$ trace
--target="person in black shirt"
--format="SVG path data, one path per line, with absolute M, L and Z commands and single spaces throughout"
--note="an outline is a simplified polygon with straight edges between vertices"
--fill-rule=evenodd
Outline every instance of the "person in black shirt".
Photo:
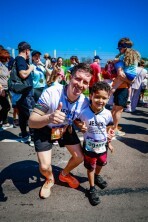
M 16 104 L 19 112 L 19 125 L 21 130 L 22 138 L 21 142 L 28 143 L 31 145 L 29 146 L 34 146 L 33 139 L 33 129 L 30 129 L 29 127 L 29 135 L 27 131 L 28 120 L 31 112 L 35 104 L 33 97 L 33 83 L 31 73 L 32 72 L 34 68 L 32 65 L 28 65 L 27 61 L 25 60 L 29 59 L 31 48 L 31 46 L 26 42 L 21 42 L 18 44 L 18 48 L 19 54 L 15 59 L 16 63 L 16 67 L 18 74 L 21 78 L 26 80 L 29 84 L 30 85 L 32 85 L 32 89 L 26 92 L 21 94 L 21 98 L 18 100 Z

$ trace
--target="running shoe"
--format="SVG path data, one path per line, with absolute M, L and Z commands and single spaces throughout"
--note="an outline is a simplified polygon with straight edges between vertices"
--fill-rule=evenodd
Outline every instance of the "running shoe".
M 68 185 L 72 188 L 78 188 L 80 184 L 78 180 L 69 174 L 65 176 L 62 174 L 62 171 L 59 176 L 59 180 L 62 182 L 68 183 Z
M 29 146 L 34 147 L 34 141 L 31 140 L 29 143 Z
M 45 199 L 49 197 L 51 193 L 51 188 L 54 184 L 54 180 L 50 179 L 48 180 L 46 180 L 41 189 L 39 194 L 40 198 L 41 198 Z
M 125 132 L 118 130 L 115 131 L 115 136 L 124 136 L 125 134 Z
M 95 175 L 95 184 L 102 189 L 106 188 L 108 184 L 107 183 L 100 175 Z
M 98 192 L 96 188 L 95 187 L 92 189 L 88 190 L 88 197 L 89 201 L 91 204 L 91 205 L 95 206 L 99 204 L 100 202 L 100 200 Z
M 25 137 L 22 137 L 20 141 L 22 143 L 27 143 L 31 141 L 31 137 L 29 135 Z
M 2 124 L 2 127 L 4 130 L 9 128 L 13 128 L 13 125 L 9 123 L 4 123 L 6 124 Z

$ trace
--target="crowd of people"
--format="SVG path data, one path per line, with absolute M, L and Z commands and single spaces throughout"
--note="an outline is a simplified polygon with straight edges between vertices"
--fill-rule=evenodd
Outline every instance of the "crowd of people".
M 100 58 L 98 55 L 94 56 L 92 64 L 81 63 L 77 56 L 71 56 L 70 61 L 71 65 L 67 69 L 63 64 L 63 57 L 52 58 L 48 53 L 44 54 L 44 62 L 41 61 L 41 52 L 37 50 L 32 50 L 30 44 L 26 42 L 20 42 L 18 45 L 18 55 L 14 60 L 10 55 L 8 51 L 2 46 L 0 46 L 0 118 L 1 130 L 10 126 L 8 115 L 12 105 L 13 111 L 13 127 L 20 127 L 21 141 L 35 147 L 39 164 L 39 169 L 41 173 L 45 178 L 45 182 L 40 191 L 40 197 L 45 198 L 49 197 L 51 192 L 51 188 L 54 184 L 54 176 L 52 170 L 52 145 L 56 142 L 62 147 L 66 147 L 71 156 L 65 168 L 60 172 L 59 179 L 61 182 L 66 183 L 72 188 L 78 188 L 80 183 L 71 173 L 72 170 L 84 161 L 84 165 L 87 170 L 88 179 L 90 187 L 88 194 L 89 200 L 92 205 L 96 205 L 100 203 L 98 192 L 95 185 L 103 189 L 107 186 L 107 183 L 100 174 L 102 167 L 107 164 L 107 150 L 113 151 L 113 147 L 110 142 L 114 136 L 124 136 L 125 132 L 121 131 L 119 125 L 123 111 L 130 112 L 135 112 L 139 99 L 143 100 L 143 96 L 148 84 L 147 81 L 148 75 L 147 71 L 144 67 L 146 63 L 140 57 L 140 53 L 132 48 L 134 43 L 128 38 L 121 38 L 118 43 L 118 47 L 119 53 L 114 60 L 110 60 L 104 70 L 100 65 Z M 15 65 L 17 74 L 21 80 L 31 86 L 28 90 L 21 93 L 17 93 L 9 89 L 8 81 L 12 73 L 14 63 Z M 82 147 L 75 129 L 76 127 L 84 133 L 84 141 Z M 87 98 L 83 93 L 89 88 L 89 94 Z M 18 116 L 18 122 L 16 121 Z

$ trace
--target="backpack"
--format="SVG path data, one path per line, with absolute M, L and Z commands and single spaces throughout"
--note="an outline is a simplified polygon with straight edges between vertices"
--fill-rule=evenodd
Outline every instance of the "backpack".
M 27 79 L 23 79 L 18 76 L 18 73 L 16 67 L 16 61 L 14 61 L 10 74 L 10 76 L 8 80 L 8 90 L 18 94 L 21 94 L 29 92 L 32 88 L 32 85 L 29 84 L 26 80 Z
M 115 78 L 116 76 L 117 78 L 117 72 L 114 64 L 113 61 L 108 61 L 107 64 L 106 64 L 104 69 L 102 69 L 102 77 L 105 79 L 111 79 L 111 80 Z

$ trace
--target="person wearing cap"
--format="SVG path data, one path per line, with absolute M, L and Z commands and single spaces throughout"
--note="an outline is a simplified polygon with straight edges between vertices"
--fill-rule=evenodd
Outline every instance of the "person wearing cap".
M 132 47 L 133 43 L 129 38 L 125 37 L 125 38 L 120 39 L 118 43 L 118 48 L 120 52 L 120 54 L 116 56 L 115 60 L 115 64 L 117 71 L 117 76 L 118 74 L 117 80 L 114 81 L 113 84 L 112 92 L 114 92 L 114 104 L 112 109 L 112 113 L 114 122 L 114 126 L 115 136 L 124 136 L 126 132 L 123 132 L 118 129 L 118 125 L 120 121 L 124 108 L 126 108 L 128 100 L 128 97 L 130 97 L 129 90 L 130 85 L 132 82 L 134 73 L 136 73 L 136 68 L 138 64 L 138 60 L 140 59 L 139 53 L 136 52 L 138 51 L 133 50 Z M 128 74 L 126 77 L 126 73 Z
M 123 81 L 123 77 L 127 78 L 129 81 L 133 81 L 137 75 L 136 72 L 138 65 L 139 60 L 140 62 L 140 54 L 136 50 L 132 49 L 133 43 L 129 38 L 122 38 L 118 43 L 118 48 L 117 48 L 120 52 L 119 57 L 114 59 L 114 65 L 117 71 L 117 77 L 114 82 L 112 90 L 112 94 L 118 88 L 124 80 Z M 130 94 L 129 97 L 130 99 Z
M 99 56 L 97 54 L 95 57 L 94 55 L 93 62 L 94 63 L 90 64 L 91 69 L 93 70 L 93 74 L 91 80 L 89 84 L 89 91 L 91 91 L 91 89 L 94 83 L 101 81 L 101 71 L 100 60 L 101 60 Z
M 28 58 L 29 60 L 30 53 L 32 50 L 30 44 L 26 43 L 28 42 L 23 41 L 18 44 L 18 50 L 19 54 L 18 55 L 15 59 L 16 65 L 16 69 L 19 76 L 21 78 L 26 80 L 31 87 L 32 85 L 32 89 L 26 92 L 21 94 L 21 98 L 17 101 L 16 105 L 18 109 L 19 113 L 19 124 L 21 131 L 22 137 L 21 142 L 28 143 L 32 146 L 34 145 L 33 142 L 33 129 L 30 129 L 29 127 L 29 135 L 27 131 L 27 130 L 29 115 L 30 117 L 30 112 L 33 108 L 35 104 L 33 96 L 33 83 L 31 72 L 34 70 L 34 66 L 32 65 L 28 65 L 27 62 Z M 31 142 L 30 140 L 31 138 Z
M 51 58 L 51 65 L 49 69 L 50 71 L 50 75 L 52 71 L 53 70 L 57 63 L 57 59 L 55 58 Z
M 51 66 L 51 56 L 47 53 L 44 54 L 45 64 L 45 66 L 48 70 Z
M 34 99 L 36 103 L 37 101 L 44 89 L 47 85 L 46 77 L 48 81 L 50 74 L 50 73 L 48 69 L 46 67 L 41 61 L 40 58 L 41 54 L 42 53 L 36 50 L 35 50 L 31 53 L 32 57 L 32 65 L 34 66 L 34 70 L 32 72 L 33 83 L 34 95 Z

